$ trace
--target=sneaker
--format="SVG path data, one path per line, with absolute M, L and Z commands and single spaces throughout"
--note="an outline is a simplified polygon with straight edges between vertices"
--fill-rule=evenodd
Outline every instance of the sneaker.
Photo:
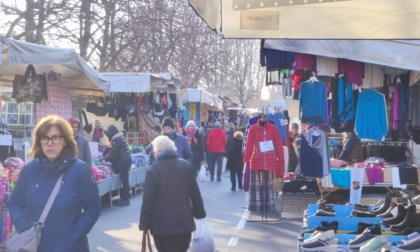
M 243 190 L 243 187 L 239 187 L 238 190 L 241 191 Z
M 418 238 L 409 241 L 401 245 L 398 245 L 397 247 L 397 251 L 400 252 L 407 252 L 420 251 L 420 238 Z
M 331 230 L 324 231 L 320 230 L 316 230 L 311 236 L 311 237 L 303 241 L 303 244 L 310 243 L 311 243 L 320 239 L 321 240 L 329 240 L 334 238 L 335 232 L 333 229 L 329 229 Z
M 332 239 L 324 240 L 320 239 L 313 241 L 309 243 L 303 243 L 301 247 L 303 251 L 320 251 L 325 252 L 332 251 L 330 252 L 337 251 L 338 249 L 338 239 L 334 238 L 330 238 Z
M 356 249 L 361 247 L 366 244 L 372 239 L 376 237 L 376 236 L 370 233 L 368 228 L 366 228 L 364 232 L 363 232 L 359 235 L 354 238 L 356 239 L 350 239 L 348 245 L 349 248 L 353 248 Z
M 391 244 L 392 243 L 388 242 L 388 237 L 386 236 L 377 236 L 370 240 L 369 241 L 369 242 L 361 247 L 360 247 L 359 251 L 362 252 L 379 252 L 384 248 L 388 250 L 391 248 Z
M 402 241 L 404 243 L 408 242 L 409 241 L 420 237 L 420 233 L 418 232 L 414 232 L 410 234 L 405 237 Z

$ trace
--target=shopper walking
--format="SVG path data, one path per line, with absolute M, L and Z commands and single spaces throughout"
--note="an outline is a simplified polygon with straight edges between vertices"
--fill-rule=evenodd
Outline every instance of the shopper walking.
M 215 168 L 217 164 L 217 170 L 216 174 L 218 183 L 221 181 L 221 176 L 223 161 L 223 153 L 226 145 L 227 139 L 226 132 L 221 128 L 221 124 L 218 120 L 214 124 L 214 129 L 210 130 L 207 137 L 206 145 L 209 157 L 208 163 L 211 177 L 209 179 L 214 182 Z
M 154 152 L 157 158 L 156 161 L 147 172 L 145 182 L 143 200 L 140 216 L 139 229 L 145 231 L 150 231 L 154 239 L 155 245 L 159 252 L 186 252 L 189 247 L 192 233 L 195 229 L 195 225 L 194 218 L 201 219 L 206 217 L 206 213 L 200 191 L 195 176 L 195 172 L 191 165 L 191 163 L 178 157 L 177 150 L 173 141 L 165 136 L 158 136 L 152 143 Z
M 64 175 L 59 192 L 52 205 L 44 224 L 42 231 L 42 237 L 38 252 L 84 252 L 89 251 L 87 235 L 94 225 L 100 214 L 100 198 L 97 185 L 90 166 L 77 158 L 78 152 L 70 124 L 63 118 L 59 116 L 48 116 L 41 119 L 35 127 L 33 144 L 29 154 L 33 160 L 22 169 L 8 205 L 14 226 L 19 233 L 28 229 L 39 220 L 41 214 L 54 187 L 60 176 Z
M 229 168 L 230 173 L 231 185 L 232 185 L 231 190 L 236 192 L 236 185 L 238 185 L 238 189 L 241 190 L 243 189 L 242 183 L 244 163 L 243 162 L 243 155 L 242 151 L 243 139 L 243 133 L 237 130 L 233 135 L 232 141 L 226 151 L 226 156 L 228 160 L 226 166 L 228 170 Z
M 194 170 L 198 172 L 200 169 L 201 164 L 203 164 L 205 159 L 204 152 L 204 148 L 203 139 L 200 131 L 197 127 L 194 121 L 191 120 L 187 122 L 185 127 L 183 131 L 183 134 L 186 138 L 192 152 L 192 166 Z
M 146 147 L 145 151 L 149 158 L 149 164 L 152 165 L 154 163 L 155 159 L 155 157 L 153 151 L 153 147 L 151 143 Z M 152 141 L 154 139 L 161 134 L 162 130 L 160 126 L 159 125 L 155 125 L 152 129 L 151 133 L 152 137 Z
M 170 138 L 174 142 L 177 149 L 177 153 L 179 158 L 182 158 L 190 162 L 192 162 L 192 153 L 189 145 L 188 144 L 187 140 L 183 135 L 177 134 L 175 130 L 174 129 L 174 121 L 171 117 L 167 117 L 163 119 L 162 124 L 162 134 Z
M 132 163 L 132 159 L 130 154 L 128 150 L 128 145 L 127 141 L 122 132 L 121 132 L 113 125 L 111 125 L 106 129 L 105 134 L 111 143 L 111 148 L 109 152 L 104 156 L 103 160 L 112 163 L 112 168 L 116 174 L 120 174 L 121 178 L 122 185 L 120 201 L 116 204 L 119 206 L 126 206 L 130 205 L 129 198 L 129 192 L 130 188 L 129 183 L 129 171 L 131 167 Z
M 87 164 L 92 165 L 92 156 L 88 141 L 81 133 L 80 125 L 81 125 L 80 121 L 77 117 L 73 117 L 68 120 L 73 130 L 73 135 L 77 145 L 78 151 L 78 158 L 86 162 Z

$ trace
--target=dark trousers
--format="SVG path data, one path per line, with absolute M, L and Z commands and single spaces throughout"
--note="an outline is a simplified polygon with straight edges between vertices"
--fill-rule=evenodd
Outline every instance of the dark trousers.
M 209 157 L 210 161 L 208 165 L 209 165 L 210 174 L 212 179 L 214 179 L 215 171 L 215 167 L 217 164 L 217 179 L 221 179 L 221 175 L 223 162 L 223 153 L 221 152 L 209 152 Z
M 241 189 L 243 188 L 242 184 L 243 172 L 242 170 L 238 171 L 233 171 L 235 170 L 230 169 L 230 176 L 232 187 L 232 189 L 236 189 L 236 178 L 238 183 L 238 188 Z
M 125 168 L 119 167 L 119 169 L 116 169 L 116 173 L 120 175 L 122 186 L 120 189 L 121 196 L 120 199 L 121 202 L 130 200 L 129 199 L 129 193 L 130 189 L 129 182 L 129 168 L 131 167 L 127 167 Z
M 179 235 L 154 235 L 153 237 L 155 245 L 158 251 L 159 252 L 186 252 L 188 249 L 190 245 L 191 237 L 191 233 L 187 234 Z

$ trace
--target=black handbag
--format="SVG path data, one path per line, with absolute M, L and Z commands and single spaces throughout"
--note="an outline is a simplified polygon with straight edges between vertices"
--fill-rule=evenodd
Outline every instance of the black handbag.
M 12 98 L 15 98 L 17 101 L 17 103 L 26 102 L 40 102 L 48 99 L 47 92 L 47 83 L 45 74 L 36 74 L 34 66 L 31 63 L 27 68 L 27 69 L 24 75 L 20 75 L 16 74 L 13 83 L 13 89 Z

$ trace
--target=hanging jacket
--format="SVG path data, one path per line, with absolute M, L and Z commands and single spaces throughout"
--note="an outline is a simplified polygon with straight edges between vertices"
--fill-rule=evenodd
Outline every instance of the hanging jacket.
M 282 177 L 284 172 L 284 154 L 281 140 L 280 135 L 275 125 L 271 124 L 269 120 L 265 122 L 264 126 L 261 125 L 261 118 L 257 123 L 251 126 L 248 133 L 243 162 L 250 162 L 250 170 L 272 170 L 276 171 L 276 177 Z M 265 141 L 269 141 L 271 140 L 275 149 L 271 151 L 261 152 L 260 143 Z

